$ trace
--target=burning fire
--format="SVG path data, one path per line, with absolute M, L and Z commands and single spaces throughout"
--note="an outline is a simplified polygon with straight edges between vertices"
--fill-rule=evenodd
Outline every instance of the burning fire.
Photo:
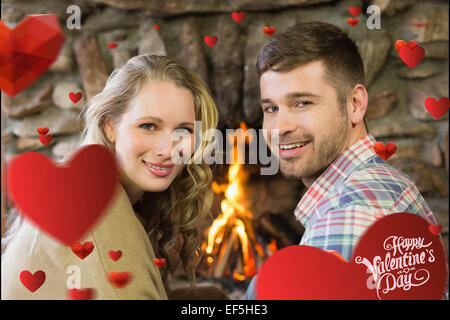
M 215 180 L 212 184 L 213 191 L 217 194 L 223 193 L 225 198 L 221 203 L 221 212 L 215 220 L 208 231 L 207 242 L 204 246 L 207 256 L 206 260 L 209 265 L 213 267 L 213 275 L 220 278 L 223 274 L 227 263 L 232 252 L 238 251 L 238 256 L 235 268 L 233 272 L 233 278 L 237 281 L 241 281 L 256 274 L 257 270 L 255 255 L 252 249 L 252 245 L 256 253 L 257 257 L 263 259 L 267 256 L 260 244 L 256 241 L 251 222 L 253 215 L 244 205 L 245 195 L 245 187 L 249 174 L 244 169 L 242 165 L 243 161 L 236 161 L 237 157 L 241 157 L 235 141 L 234 150 L 234 163 L 229 167 L 228 174 L 228 184 L 219 185 Z M 249 143 L 249 136 L 236 136 L 243 142 Z M 241 128 L 244 133 L 247 129 L 245 123 L 241 123 Z M 272 244 L 271 253 L 275 245 Z

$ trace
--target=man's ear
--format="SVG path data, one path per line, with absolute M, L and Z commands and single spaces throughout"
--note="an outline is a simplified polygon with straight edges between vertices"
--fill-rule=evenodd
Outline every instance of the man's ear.
M 364 117 L 366 113 L 368 105 L 368 94 L 366 88 L 362 84 L 358 84 L 353 88 L 350 100 L 351 105 L 350 114 L 350 118 L 352 123 L 356 125 L 364 121 Z
M 112 121 L 108 118 L 106 118 L 103 123 L 103 130 L 108 141 L 109 141 L 112 143 L 116 142 L 115 141 L 115 137 L 116 133 L 115 131 L 115 127 Z

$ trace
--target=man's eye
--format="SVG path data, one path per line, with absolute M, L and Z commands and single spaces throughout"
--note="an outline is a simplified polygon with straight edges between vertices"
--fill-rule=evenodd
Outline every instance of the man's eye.
M 278 111 L 278 107 L 274 106 L 267 106 L 269 107 L 264 107 L 263 110 L 265 113 L 272 113 Z
M 152 130 L 154 129 L 154 125 L 150 123 L 147 123 L 140 125 L 140 127 L 146 130 Z
M 296 103 L 295 106 L 298 107 L 305 107 L 313 103 L 309 101 L 300 101 Z

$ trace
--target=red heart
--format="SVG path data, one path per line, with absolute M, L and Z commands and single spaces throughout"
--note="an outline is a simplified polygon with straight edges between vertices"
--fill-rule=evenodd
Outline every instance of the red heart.
M 361 11 L 361 7 L 356 7 L 350 6 L 348 9 L 351 15 L 356 16 L 358 16 L 359 15 Z
M 275 28 L 273 27 L 264 27 L 263 30 L 266 35 L 270 37 L 275 32 Z
M 415 22 L 414 25 L 418 27 L 423 27 L 427 25 L 427 23 L 425 22 Z
M 233 12 L 232 13 L 232 18 L 236 21 L 234 22 L 240 23 L 245 17 L 245 12 L 239 12 L 239 13 L 235 11 Z
M 450 102 L 449 98 L 445 97 L 440 98 L 438 102 L 437 100 L 432 97 L 428 97 L 425 101 L 425 106 L 428 111 L 434 118 L 438 119 L 445 115 L 450 107 Z
M 74 92 L 70 92 L 69 95 L 69 97 L 73 103 L 77 103 L 82 97 L 82 93 L 81 92 L 77 92 L 76 95 Z
M 347 20 L 349 25 L 354 26 L 356 26 L 358 24 L 359 20 L 360 19 L 354 18 L 348 18 L 348 20 Z
M 411 68 L 413 68 L 419 64 L 421 62 L 425 55 L 425 51 L 423 47 L 416 45 L 412 44 L 410 47 L 406 46 L 402 46 L 399 50 L 399 53 L 400 57 L 405 64 Z
M 390 142 L 385 145 L 381 142 L 378 142 L 374 144 L 374 149 L 377 154 L 384 160 L 386 161 L 388 159 L 396 152 L 397 147 L 395 143 L 394 142 Z
M 132 278 L 132 274 L 129 272 L 116 272 L 112 271 L 107 273 L 107 276 L 109 280 L 114 286 L 118 288 L 122 288 L 126 286 Z
M 122 254 L 121 250 L 117 250 L 117 251 L 110 250 L 109 253 L 109 257 L 114 261 L 116 261 L 120 259 Z
M 432 225 L 430 224 L 428 228 L 429 228 L 429 230 L 432 234 L 436 236 L 439 235 L 439 234 L 442 230 L 442 226 L 440 225 Z
M 159 268 L 165 267 L 163 266 L 166 264 L 166 260 L 165 258 L 159 259 L 155 258 L 154 261 L 155 265 Z
M 46 135 L 46 136 L 42 134 L 39 137 L 40 142 L 45 146 L 46 146 L 50 143 L 52 139 L 52 135 Z
M 72 289 L 68 289 L 67 292 L 68 298 L 71 300 L 92 300 L 95 294 L 95 289 L 91 288 L 79 289 L 74 288 Z
M 311 246 L 289 246 L 276 252 L 264 262 L 256 282 L 257 298 L 265 300 L 279 299 L 318 300 L 341 300 L 345 299 L 360 300 L 380 299 L 385 300 L 411 299 L 415 300 L 428 299 L 441 299 L 446 288 L 446 257 L 445 250 L 441 241 L 428 232 L 429 222 L 418 215 L 407 213 L 398 213 L 384 216 L 372 224 L 366 232 L 362 235 L 353 252 L 351 262 L 346 262 L 333 254 Z M 412 240 L 408 249 L 406 239 L 421 239 L 423 246 L 411 247 Z M 414 284 L 409 287 L 401 287 L 400 280 L 404 280 L 407 273 Z M 399 259 L 403 261 L 404 267 L 399 264 Z M 370 272 L 369 266 L 374 272 Z M 407 260 L 412 258 L 417 260 Z
M 20 213 L 30 220 L 42 230 L 69 246 L 82 238 L 99 219 L 109 206 L 117 189 L 118 181 L 115 158 L 111 151 L 105 147 L 98 145 L 83 146 L 64 166 L 56 166 L 53 161 L 42 154 L 34 152 L 29 152 L 18 155 L 8 162 L 6 173 L 8 196 L 17 207 Z
M 22 283 L 29 291 L 34 292 L 42 286 L 42 285 L 45 281 L 46 277 L 45 272 L 41 270 L 37 271 L 33 274 L 27 270 L 25 270 L 20 273 L 20 279 Z
M 85 258 L 93 251 L 94 247 L 94 246 L 93 242 L 89 241 L 87 241 L 82 244 L 79 242 L 74 243 L 71 247 L 72 251 L 79 257 L 83 260 Z
M 154 29 L 159 30 L 160 29 L 160 25 L 155 24 L 154 27 Z
M 12 30 L 0 20 L 0 89 L 10 96 L 13 97 L 26 88 L 43 74 L 57 58 L 64 41 L 64 35 L 61 29 L 57 15 L 53 14 L 37 14 L 35 15 L 28 15 Z
M 108 47 L 112 49 L 113 49 L 117 48 L 118 44 L 116 43 L 108 43 Z
M 49 130 L 46 126 L 46 128 L 39 128 L 41 127 L 37 128 L 37 132 L 40 134 L 45 135 L 49 132 Z
M 205 36 L 204 40 L 205 42 L 208 46 L 213 47 L 216 43 L 218 39 L 217 36 L 209 37 L 211 36 Z

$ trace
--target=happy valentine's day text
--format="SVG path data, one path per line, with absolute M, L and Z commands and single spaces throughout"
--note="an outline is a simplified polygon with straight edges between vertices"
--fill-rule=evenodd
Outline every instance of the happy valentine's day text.
M 432 263 L 436 260 L 432 249 L 426 249 L 433 243 L 431 242 L 424 244 L 424 237 L 408 238 L 394 235 L 386 238 L 382 246 L 387 252 L 383 260 L 380 256 L 374 256 L 372 265 L 368 259 L 360 256 L 355 258 L 356 264 L 364 264 L 372 274 L 367 283 L 370 290 L 376 288 L 378 297 L 381 301 L 380 292 L 386 294 L 397 289 L 401 288 L 405 291 L 409 290 L 413 287 L 417 287 L 425 284 L 430 278 L 430 274 L 428 270 L 424 268 L 420 268 L 420 265 L 426 264 L 427 262 Z M 413 249 L 417 251 L 412 253 Z

